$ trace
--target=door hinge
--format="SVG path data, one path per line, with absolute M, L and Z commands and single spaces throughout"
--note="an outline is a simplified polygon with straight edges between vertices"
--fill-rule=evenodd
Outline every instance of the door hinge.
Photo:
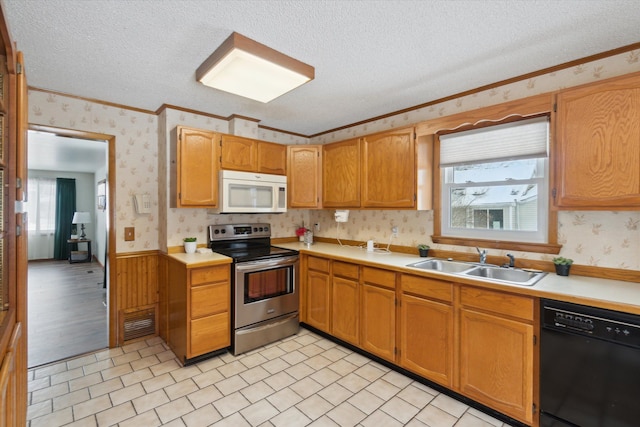
M 553 111 L 556 112 L 557 112 L 557 103 L 554 103 L 553 107 Z
M 17 74 L 22 74 L 23 70 L 22 64 L 18 62 L 17 64 L 16 62 L 16 68 Z
M 16 187 L 17 189 L 21 189 L 22 187 L 22 179 L 19 177 L 17 177 L 16 180 Z
M 537 345 L 537 336 L 535 335 L 533 335 L 533 344 L 534 346 Z
M 534 415 L 537 411 L 537 406 L 534 402 L 532 405 L 532 412 Z
M 397 347 L 394 347 L 394 355 L 398 355 L 399 353 L 399 349 L 398 351 Z
M 557 194 L 556 188 L 554 188 L 551 190 L 552 198 L 555 199 L 556 197 L 556 192 Z
M 16 228 L 16 236 L 20 236 L 21 235 L 22 227 L 19 225 L 17 225 Z

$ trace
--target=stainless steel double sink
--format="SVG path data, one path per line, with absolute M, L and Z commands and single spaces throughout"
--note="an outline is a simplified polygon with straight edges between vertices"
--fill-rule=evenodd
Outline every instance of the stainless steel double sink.
M 491 265 L 471 263 L 441 259 L 433 258 L 413 263 L 406 265 L 409 267 L 446 273 L 504 283 L 525 286 L 532 286 L 545 276 L 545 272 L 503 267 L 495 265 Z

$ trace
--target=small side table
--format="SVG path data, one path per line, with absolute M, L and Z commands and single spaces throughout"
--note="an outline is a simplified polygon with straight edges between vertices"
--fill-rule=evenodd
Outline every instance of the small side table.
M 91 239 L 70 239 L 67 240 L 69 252 L 69 262 L 71 263 L 92 262 L 92 254 Z M 87 243 L 87 251 L 73 251 L 73 246 L 80 243 Z

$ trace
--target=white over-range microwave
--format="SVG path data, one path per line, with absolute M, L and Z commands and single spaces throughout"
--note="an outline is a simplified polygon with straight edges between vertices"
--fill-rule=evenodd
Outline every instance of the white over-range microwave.
M 220 204 L 217 213 L 282 213 L 287 211 L 287 176 L 225 170 L 221 170 L 220 175 Z

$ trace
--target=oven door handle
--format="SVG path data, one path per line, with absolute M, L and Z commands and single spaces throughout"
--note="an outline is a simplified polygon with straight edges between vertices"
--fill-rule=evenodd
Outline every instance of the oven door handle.
M 259 270 L 266 268 L 294 265 L 298 260 L 298 255 L 294 256 L 274 259 L 243 262 L 236 264 L 236 271 L 243 272 L 247 272 Z

